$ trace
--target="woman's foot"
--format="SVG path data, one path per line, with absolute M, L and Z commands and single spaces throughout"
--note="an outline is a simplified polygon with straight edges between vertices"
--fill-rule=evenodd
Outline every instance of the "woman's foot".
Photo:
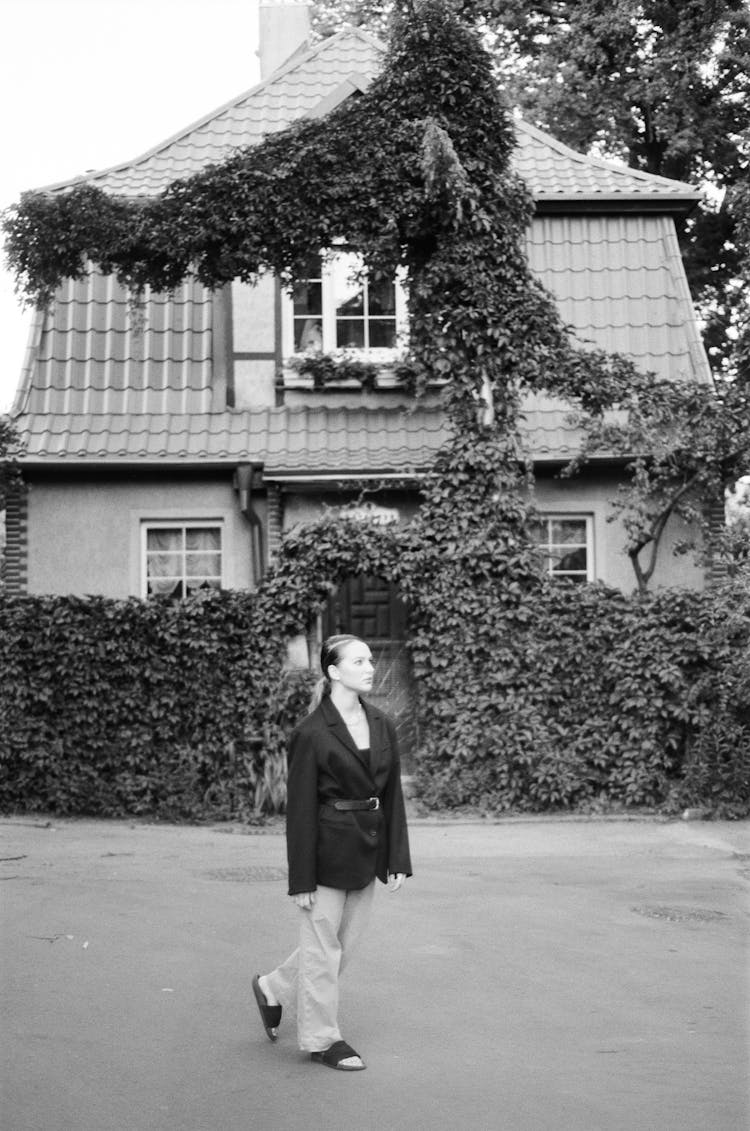
M 268 1006 L 276 1006 L 280 1004 L 277 998 L 273 994 L 268 983 L 266 976 L 258 976 L 258 982 L 259 986 Z
M 356 1071 L 363 1070 L 366 1066 L 357 1052 L 344 1041 L 340 1040 L 332 1045 L 325 1051 L 311 1053 L 311 1060 L 332 1068 L 344 1071 Z
M 261 982 L 265 980 L 256 975 L 252 978 L 252 987 L 265 1032 L 269 1039 L 275 1043 L 282 1014 L 282 1007 L 276 1000 L 269 1002 L 261 986 Z

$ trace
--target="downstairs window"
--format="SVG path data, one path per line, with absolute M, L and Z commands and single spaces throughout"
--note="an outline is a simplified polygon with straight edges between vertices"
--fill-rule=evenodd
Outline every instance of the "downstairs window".
M 145 596 L 166 595 L 178 599 L 200 590 L 222 588 L 223 567 L 222 524 L 196 523 L 150 523 L 143 526 L 143 579 Z
M 592 521 L 590 516 L 543 514 L 532 528 L 532 536 L 542 555 L 545 571 L 555 578 L 566 578 L 581 584 L 594 578 L 593 564 Z

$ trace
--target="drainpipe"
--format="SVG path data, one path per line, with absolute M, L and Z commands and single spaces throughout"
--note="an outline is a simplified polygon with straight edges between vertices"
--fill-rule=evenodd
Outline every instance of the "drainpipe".
M 265 571 L 263 524 L 253 505 L 253 491 L 257 491 L 263 484 L 263 463 L 242 463 L 237 466 L 234 474 L 233 485 L 238 495 L 239 508 L 250 524 L 251 548 L 253 577 L 257 586 L 263 576 Z

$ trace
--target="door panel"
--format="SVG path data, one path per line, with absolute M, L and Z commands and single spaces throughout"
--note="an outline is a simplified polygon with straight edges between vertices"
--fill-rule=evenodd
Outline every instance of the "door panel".
M 337 633 L 351 633 L 360 637 L 370 646 L 376 667 L 373 689 L 368 699 L 391 716 L 396 724 L 404 768 L 408 771 L 417 740 L 414 704 L 414 684 L 410 659 L 406 647 L 406 609 L 395 585 L 383 578 L 367 575 L 357 575 L 346 580 L 330 598 L 323 620 L 323 629 L 325 636 Z

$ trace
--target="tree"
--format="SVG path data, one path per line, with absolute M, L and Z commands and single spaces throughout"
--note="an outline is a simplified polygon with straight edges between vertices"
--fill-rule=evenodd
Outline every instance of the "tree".
M 630 456 L 629 479 L 621 485 L 613 502 L 613 516 L 620 514 L 626 531 L 626 548 L 640 592 L 645 592 L 654 573 L 668 523 L 673 519 L 683 519 L 692 533 L 676 545 L 676 552 L 696 551 L 704 558 L 718 548 L 711 546 L 715 533 L 712 511 L 723 506 L 725 492 L 750 470 L 750 387 L 744 379 L 722 380 L 715 387 L 662 380 L 633 385 L 615 414 L 590 414 L 580 419 L 587 437 L 582 451 L 567 472 L 576 472 L 593 452 L 607 450 Z
M 750 183 L 747 178 L 749 163 L 745 171 L 745 179 L 733 187 L 730 194 L 730 204 L 735 220 L 736 239 L 739 253 L 739 263 L 738 276 L 736 283 L 737 297 L 736 342 L 735 347 L 736 369 L 740 378 L 750 382 Z M 745 134 L 745 142 L 750 152 L 750 127 Z

